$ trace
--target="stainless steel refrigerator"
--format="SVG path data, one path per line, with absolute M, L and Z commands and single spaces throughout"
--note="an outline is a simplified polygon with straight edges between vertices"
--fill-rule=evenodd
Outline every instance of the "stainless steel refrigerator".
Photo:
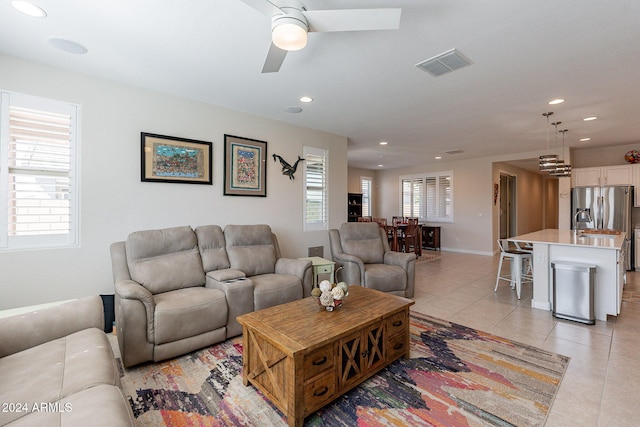
M 571 209 L 572 215 L 572 228 L 605 229 L 618 230 L 626 235 L 625 256 L 627 270 L 632 270 L 634 267 L 632 262 L 633 258 L 632 254 L 634 250 L 633 245 L 632 211 L 633 203 L 633 186 L 610 186 L 608 187 L 593 187 L 573 188 Z

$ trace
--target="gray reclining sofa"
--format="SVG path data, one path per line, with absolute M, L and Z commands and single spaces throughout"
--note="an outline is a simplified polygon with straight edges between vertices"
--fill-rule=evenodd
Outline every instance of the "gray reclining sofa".
M 0 425 L 23 426 L 79 426 L 97 426 L 114 427 L 134 425 L 132 410 L 120 387 L 120 375 L 111 346 L 104 331 L 104 319 L 103 304 L 99 295 L 75 300 L 51 307 L 0 319 L 0 421 Z
M 278 240 L 268 225 L 227 225 L 223 231 L 219 225 L 205 225 L 193 229 L 189 226 L 133 232 L 125 241 L 111 244 L 111 253 L 115 293 L 115 311 L 118 342 L 124 366 L 127 367 L 148 361 L 158 361 L 178 356 L 241 334 L 243 330 L 235 318 L 241 314 L 310 296 L 312 285 L 311 261 L 281 258 Z

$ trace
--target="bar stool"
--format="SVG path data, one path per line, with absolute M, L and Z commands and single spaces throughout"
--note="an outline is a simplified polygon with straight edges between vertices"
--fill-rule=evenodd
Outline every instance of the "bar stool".
M 532 277 L 523 266 L 525 262 L 531 265 L 532 257 L 532 253 L 518 250 L 508 250 L 508 241 L 505 239 L 499 239 L 498 244 L 501 252 L 500 257 L 495 288 L 493 292 L 497 291 L 500 279 L 501 280 L 509 281 L 512 289 L 515 287 L 517 294 L 517 298 L 520 299 L 521 295 L 521 286 L 523 282 L 532 282 Z M 504 260 L 510 261 L 510 275 L 502 275 L 502 266 Z
M 533 248 L 532 244 L 528 242 L 526 243 L 518 242 L 514 242 L 515 245 L 517 250 L 531 254 L 533 254 Z M 532 256 L 529 260 L 525 260 L 526 264 L 525 274 L 531 275 L 532 277 L 533 273 L 533 255 Z

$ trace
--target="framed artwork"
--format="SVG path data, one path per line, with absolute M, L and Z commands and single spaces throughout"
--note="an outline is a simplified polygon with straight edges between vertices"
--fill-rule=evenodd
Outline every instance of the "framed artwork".
M 212 184 L 212 142 L 207 142 L 141 132 L 141 181 L 198 184 Z
M 224 148 L 225 162 L 224 185 L 224 195 L 245 196 L 253 196 L 266 197 L 266 170 L 267 142 L 255 140 L 224 134 L 225 142 Z

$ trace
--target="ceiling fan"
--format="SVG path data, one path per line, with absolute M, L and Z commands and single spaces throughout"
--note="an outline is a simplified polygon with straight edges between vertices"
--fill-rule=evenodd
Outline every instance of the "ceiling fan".
M 272 18 L 272 42 L 261 73 L 277 72 L 280 68 L 288 51 L 299 50 L 306 46 L 307 32 L 323 32 L 385 30 L 398 29 L 401 12 L 401 8 L 357 9 L 327 10 L 307 10 L 299 0 L 243 0 L 241 1 Z

